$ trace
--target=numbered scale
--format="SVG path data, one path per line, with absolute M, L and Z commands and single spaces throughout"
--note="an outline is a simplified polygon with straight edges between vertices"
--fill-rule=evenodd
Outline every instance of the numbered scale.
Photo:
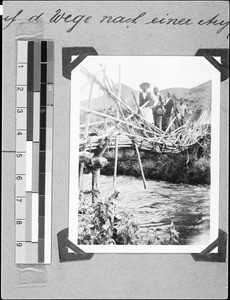
M 54 61 L 53 57 L 54 49 L 53 41 L 24 41 L 17 41 L 17 77 L 16 108 L 16 150 L 15 219 L 16 232 L 15 236 L 16 258 L 16 264 L 51 263 L 51 199 L 52 157 L 52 137 L 53 115 L 53 93 Z

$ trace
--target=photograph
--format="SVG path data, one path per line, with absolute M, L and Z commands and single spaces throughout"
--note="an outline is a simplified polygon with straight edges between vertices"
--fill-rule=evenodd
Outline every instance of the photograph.
M 155 253 L 196 253 L 201 251 L 217 238 L 218 234 L 219 172 L 219 121 L 220 100 L 219 73 L 204 57 L 176 56 L 89 56 L 72 71 L 71 79 L 69 183 L 69 239 L 86 252 Z

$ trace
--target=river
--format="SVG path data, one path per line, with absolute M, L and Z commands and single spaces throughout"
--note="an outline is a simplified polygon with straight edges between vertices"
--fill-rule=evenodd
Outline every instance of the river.
M 118 176 L 116 180 L 116 190 L 120 193 L 116 199 L 117 208 L 118 212 L 125 211 L 133 215 L 134 219 L 138 222 L 140 227 L 143 231 L 152 228 L 162 228 L 168 225 L 173 221 L 177 230 L 180 234 L 180 244 L 189 245 L 195 245 L 209 243 L 210 211 L 210 185 L 201 185 L 175 184 L 162 181 L 147 180 L 147 189 L 144 189 L 142 179 L 130 176 Z M 101 196 L 104 197 L 111 195 L 113 188 L 113 176 L 100 176 L 100 182 L 99 180 Z M 91 175 L 84 175 L 84 188 L 90 187 L 91 179 Z

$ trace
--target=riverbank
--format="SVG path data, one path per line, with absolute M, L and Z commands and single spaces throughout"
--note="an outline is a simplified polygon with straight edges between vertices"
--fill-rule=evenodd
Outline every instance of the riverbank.
M 146 178 L 154 180 L 161 180 L 173 183 L 200 184 L 210 184 L 210 160 L 209 155 L 202 155 L 191 153 L 166 154 L 156 153 L 151 153 L 141 152 L 141 160 L 144 172 Z M 120 149 L 119 152 L 117 171 L 117 175 L 131 175 L 137 177 L 141 176 L 140 168 L 138 162 L 137 157 L 134 150 L 125 150 Z M 106 153 L 105 157 L 107 158 L 108 164 L 100 170 L 102 175 L 113 175 L 114 169 L 114 153 L 112 151 Z

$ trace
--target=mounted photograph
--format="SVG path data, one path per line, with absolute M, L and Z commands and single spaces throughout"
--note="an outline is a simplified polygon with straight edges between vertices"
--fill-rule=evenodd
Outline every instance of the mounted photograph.
M 87 56 L 71 73 L 69 177 L 69 240 L 87 253 L 200 253 L 218 237 L 219 191 L 219 148 L 220 114 L 220 74 L 204 57 L 194 56 Z

